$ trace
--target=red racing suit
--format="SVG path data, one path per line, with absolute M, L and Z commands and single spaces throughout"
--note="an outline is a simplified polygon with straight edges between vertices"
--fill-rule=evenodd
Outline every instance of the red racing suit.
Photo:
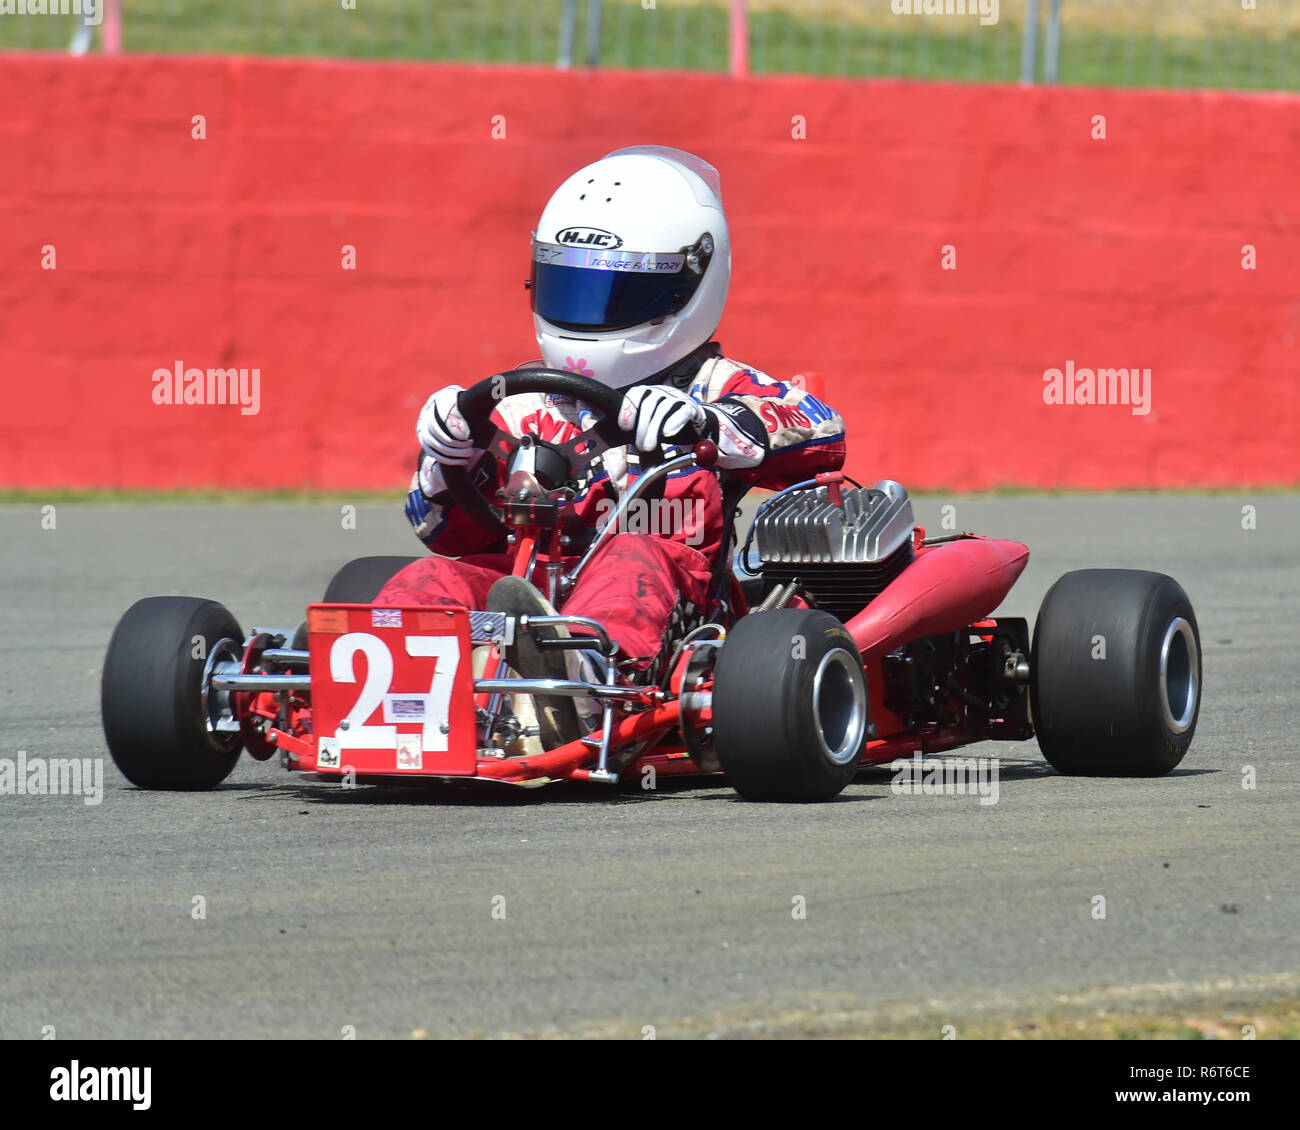
M 723 356 L 714 342 L 677 367 L 663 382 L 678 386 L 700 403 L 716 405 L 725 415 L 716 468 L 691 467 L 668 476 L 661 500 L 631 514 L 586 567 L 561 611 L 601 620 L 632 666 L 645 667 L 658 654 L 675 615 L 689 620 L 696 610 L 705 611 L 713 563 L 728 538 L 719 471 L 755 487 L 778 489 L 844 465 L 845 428 L 839 413 L 807 392 Z M 456 507 L 445 490 L 425 496 L 416 472 L 405 509 L 418 537 L 434 554 L 400 570 L 376 597 L 376 603 L 457 605 L 483 610 L 490 585 L 511 568 L 507 555 L 485 553 L 494 539 Z M 533 434 L 545 441 L 566 442 L 591 425 L 594 415 L 567 397 L 523 393 L 502 400 L 492 414 L 495 424 L 513 435 Z M 611 514 L 620 493 L 639 473 L 635 447 L 609 449 L 593 460 L 571 506 L 584 525 L 596 529 Z M 490 498 L 503 483 L 503 468 L 490 452 L 477 461 L 470 476 Z

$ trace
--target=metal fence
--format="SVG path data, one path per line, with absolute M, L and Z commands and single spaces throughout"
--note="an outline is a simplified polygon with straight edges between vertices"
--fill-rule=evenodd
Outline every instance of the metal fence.
M 127 51 L 220 52 L 684 69 L 727 70 L 737 63 L 732 31 L 743 12 L 743 59 L 752 72 L 935 78 L 962 81 L 1058 81 L 1063 83 L 1290 90 L 1300 88 L 1300 0 L 203 0 L 9 0 L 0 16 L 0 48 L 61 49 L 115 48 L 119 35 L 111 14 L 120 8 L 120 48 Z M 85 26 L 75 15 L 19 14 L 24 7 L 57 9 L 77 3 L 111 18 Z

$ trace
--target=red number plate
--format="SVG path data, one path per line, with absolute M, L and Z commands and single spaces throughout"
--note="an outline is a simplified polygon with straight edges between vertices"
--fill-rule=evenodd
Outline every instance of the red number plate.
M 463 609 L 385 608 L 351 604 L 308 606 L 308 619 L 313 727 L 316 738 L 317 772 L 473 776 L 477 762 L 469 616 Z

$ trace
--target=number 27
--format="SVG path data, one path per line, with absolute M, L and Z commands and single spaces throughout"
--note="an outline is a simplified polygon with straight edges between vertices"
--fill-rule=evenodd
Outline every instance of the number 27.
M 360 631 L 338 636 L 330 651 L 330 676 L 334 683 L 355 683 L 354 658 L 359 651 L 367 657 L 367 673 L 359 695 L 345 717 L 346 727 L 340 726 L 338 736 L 341 745 L 348 748 L 396 749 L 396 727 L 391 725 L 369 726 L 365 723 L 380 707 L 391 685 L 394 671 L 393 657 L 387 645 L 376 636 Z M 460 660 L 460 639 L 455 636 L 406 636 L 405 651 L 414 658 L 432 657 L 436 660 L 424 711 L 422 749 L 431 752 L 447 751 L 448 747 L 447 723 L 449 718 L 451 693 Z

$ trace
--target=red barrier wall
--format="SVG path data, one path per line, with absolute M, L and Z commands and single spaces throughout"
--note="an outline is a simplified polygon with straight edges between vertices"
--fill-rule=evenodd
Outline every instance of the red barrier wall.
M 408 475 L 417 407 L 442 382 L 470 382 L 536 354 L 524 289 L 528 234 L 549 192 L 573 169 L 617 146 L 650 140 L 699 151 L 721 168 L 736 250 L 732 299 L 719 336 L 730 353 L 780 376 L 816 369 L 850 426 L 851 471 L 920 487 L 1225 485 L 1300 482 L 1300 98 L 825 80 L 305 61 L 128 57 L 114 60 L 6 55 L 0 63 L 0 365 L 0 485 L 12 487 L 231 487 L 400 488 Z M 185 365 L 259 368 L 261 408 L 155 406 L 153 371 Z M 1045 405 L 1043 372 L 1066 366 L 1150 368 L 1152 408 Z M 355 246 L 357 270 L 341 270 L 343 244 Z M 1244 244 L 1257 247 L 1257 270 L 1242 270 Z M 940 269 L 943 245 L 955 247 L 957 269 Z M 1093 140 L 1093 115 L 1105 115 L 1107 139 Z M 205 115 L 206 141 L 191 138 L 196 114 Z M 795 114 L 806 120 L 806 140 L 792 137 Z M 54 246 L 56 270 L 41 268 L 46 245 Z M 503 115 L 506 138 L 493 139 L 494 115 Z

